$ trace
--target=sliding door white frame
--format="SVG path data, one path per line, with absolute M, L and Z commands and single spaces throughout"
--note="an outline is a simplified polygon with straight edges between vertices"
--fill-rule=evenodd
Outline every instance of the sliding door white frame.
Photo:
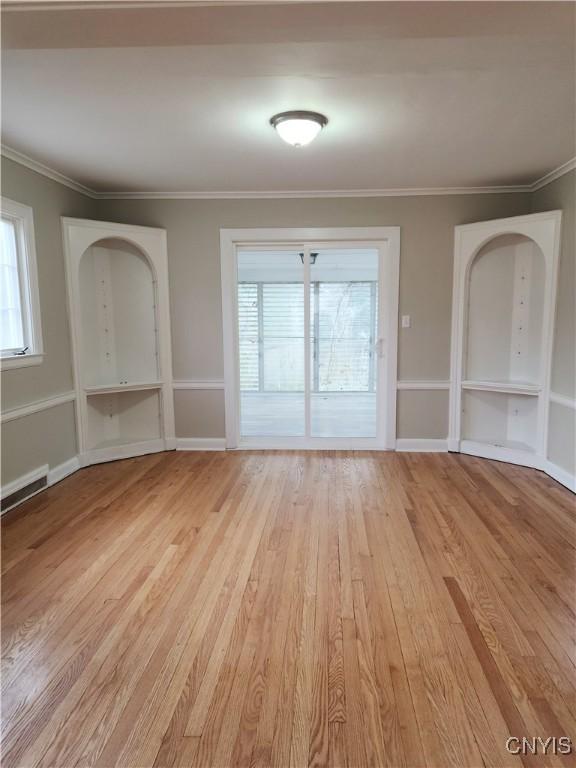
M 400 227 L 355 227 L 351 228 L 220 229 L 225 403 L 226 447 L 230 449 L 243 448 L 263 448 L 391 450 L 396 446 L 396 401 L 400 235 Z M 309 288 L 310 276 L 309 251 L 319 246 L 326 247 L 348 246 L 377 248 L 380 254 L 379 271 L 379 327 L 378 354 L 379 372 L 377 392 L 377 438 L 328 438 L 304 437 L 240 438 L 240 384 L 238 343 L 237 250 L 245 247 L 285 249 L 299 249 L 305 252 L 303 278 L 305 291 Z M 310 435 L 310 407 L 309 300 L 304 302 L 305 312 L 305 373 L 306 435 Z

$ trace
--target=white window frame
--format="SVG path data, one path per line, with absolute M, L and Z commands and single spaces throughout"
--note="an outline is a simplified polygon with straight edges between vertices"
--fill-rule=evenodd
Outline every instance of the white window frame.
M 394 450 L 396 442 L 396 397 L 400 243 L 400 226 L 381 227 L 321 228 L 280 228 L 220 229 L 222 296 L 226 445 L 228 449 L 249 448 L 341 449 L 350 450 Z M 237 317 L 237 250 L 244 247 L 310 251 L 311 246 L 315 249 L 344 243 L 356 247 L 378 247 L 381 260 L 379 278 L 382 289 L 379 293 L 379 321 L 382 334 L 378 340 L 381 373 L 378 397 L 377 438 L 320 438 L 316 437 L 247 439 L 240 437 L 239 376 Z M 305 398 L 309 402 L 310 360 L 307 351 L 305 357 Z M 309 284 L 310 270 L 309 259 L 304 258 L 304 286 Z M 304 301 L 305 329 L 310 327 L 309 301 Z M 308 405 L 306 411 L 306 435 L 310 435 Z M 305 341 L 310 335 L 305 331 Z
M 2 370 L 26 367 L 40 364 L 43 359 L 43 348 L 35 241 L 33 211 L 32 207 L 1 197 L 1 214 L 3 218 L 10 219 L 14 224 L 17 241 L 17 249 L 24 341 L 28 349 L 24 354 L 17 354 L 13 351 L 0 352 L 0 366 Z

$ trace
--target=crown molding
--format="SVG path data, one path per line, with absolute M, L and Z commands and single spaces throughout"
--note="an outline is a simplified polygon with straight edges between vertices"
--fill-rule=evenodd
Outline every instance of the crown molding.
M 93 199 L 111 200 L 118 199 L 150 200 L 155 199 L 195 199 L 200 200 L 223 199 L 276 199 L 402 197 L 452 195 L 527 193 L 535 192 L 576 168 L 576 156 L 531 184 L 469 187 L 438 187 L 338 190 L 243 191 L 149 191 L 143 192 L 133 191 L 97 191 L 86 186 L 26 155 L 2 143 L 0 147 L 3 156 L 55 181 Z
M 570 160 L 542 177 L 532 184 L 530 191 L 534 192 L 546 186 L 576 168 L 576 156 Z
M 93 190 L 63 174 L 28 156 L 11 148 L 6 145 L 2 144 L 0 148 L 3 156 L 40 174 L 48 178 L 85 195 L 92 198 L 97 198 L 98 194 Z
M 155 8 L 170 8 L 214 6 L 263 5 L 292 3 L 290 4 L 299 4 L 315 2 L 346 2 L 350 0 L 2 0 L 3 11 L 36 11 L 126 9 Z M 367 0 L 371 2 L 379 2 L 382 0 Z
M 254 191 L 235 191 L 177 192 L 164 191 L 154 192 L 109 192 L 97 193 L 96 197 L 108 199 L 262 199 L 349 198 L 386 197 L 403 197 L 449 195 L 494 194 L 524 192 L 530 192 L 530 185 L 512 185 L 510 186 L 475 187 L 392 188 L 386 189 L 319 190 Z

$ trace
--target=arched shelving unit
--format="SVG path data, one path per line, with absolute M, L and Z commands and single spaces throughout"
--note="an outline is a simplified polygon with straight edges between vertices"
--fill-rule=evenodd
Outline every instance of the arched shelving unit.
M 175 448 L 166 241 L 165 230 L 78 219 L 62 218 L 66 262 L 75 383 L 77 402 L 78 448 L 82 465 Z
M 559 210 L 456 227 L 454 267 L 449 449 L 524 465 L 540 467 L 546 456 L 551 357 L 561 217 Z

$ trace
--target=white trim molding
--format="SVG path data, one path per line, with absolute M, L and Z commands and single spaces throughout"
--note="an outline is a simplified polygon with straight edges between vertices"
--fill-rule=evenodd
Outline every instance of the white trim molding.
M 59 482 L 77 471 L 81 468 L 80 462 L 78 456 L 73 456 L 72 458 L 56 466 L 48 471 L 48 486 L 51 486 Z
M 395 197 L 520 193 L 531 193 L 538 190 L 576 168 L 576 157 L 570 160 L 531 183 L 524 184 L 480 186 L 396 188 L 321 190 L 295 190 L 277 191 L 271 190 L 255 191 L 251 190 L 227 191 L 97 191 L 36 160 L 29 156 L 2 143 L 1 154 L 13 161 L 93 199 L 272 199 Z M 24 3 L 24 7 L 34 7 Z M 227 0 L 216 0 L 220 3 Z
M 567 397 L 558 393 L 551 391 L 550 394 L 550 400 L 551 402 L 571 409 L 576 410 L 576 399 Z
M 459 449 L 461 453 L 474 456 L 537 469 L 541 469 L 544 461 L 541 455 L 532 452 L 505 447 L 501 447 L 496 445 L 472 440 L 461 440 Z
M 92 198 L 96 199 L 99 195 L 93 190 L 65 175 L 23 153 L 20 152 L 2 143 L 0 148 L 1 154 L 7 158 L 33 171 L 65 186 Z
M 226 451 L 226 438 L 176 438 L 176 449 L 179 451 Z
M 1 487 L 1 498 L 4 499 L 26 487 L 28 485 L 48 476 L 49 470 L 49 465 L 43 465 L 35 469 L 34 469 L 7 483 Z M 3 513 L 8 510 L 2 510 Z M 29 496 L 25 498 L 31 498 Z
M 50 469 L 48 465 L 44 465 L 26 473 L 1 487 L 1 498 L 4 499 L 31 484 L 45 477 L 47 482 L 46 485 L 31 493 L 5 509 L 2 510 L 2 514 L 15 507 L 71 475 L 81 468 L 79 458 L 77 455 Z
M 545 473 L 571 491 L 571 492 L 576 494 L 576 475 L 568 471 L 547 459 L 543 464 L 542 469 Z
M 398 380 L 397 384 L 397 388 L 399 391 L 412 390 L 423 390 L 427 391 L 436 390 L 449 390 L 450 386 L 450 380 Z
M 1 417 L 1 423 L 5 423 L 17 419 L 29 416 L 42 411 L 68 403 L 76 401 L 76 394 L 73 390 L 62 394 L 53 396 L 21 406 L 7 410 L 2 412 Z
M 2 357 L 0 357 L 0 371 L 2 371 L 39 365 L 43 362 L 44 354 L 42 353 L 35 354 L 13 355 Z
M 531 185 L 530 192 L 535 192 L 551 183 L 566 174 L 575 169 L 576 169 L 576 156 L 570 160 L 548 173 L 536 181 Z
M 396 451 L 401 452 L 448 452 L 447 439 L 412 438 L 398 438 L 396 441 Z
M 142 191 L 108 192 L 94 193 L 95 198 L 106 199 L 262 199 L 299 199 L 332 198 L 401 197 L 459 195 L 490 194 L 527 193 L 531 191 L 531 185 L 510 185 L 506 186 L 452 187 L 392 188 L 366 189 L 288 190 L 192 191 Z
M 173 390 L 224 390 L 224 379 L 199 379 L 197 380 L 175 380 L 173 383 Z
M 144 440 L 123 445 L 85 450 L 79 457 L 81 467 L 85 467 L 95 464 L 140 456 L 152 453 L 156 453 L 163 452 L 170 449 L 167 444 L 169 442 L 159 437 L 158 439 Z
M 20 288 L 20 316 L 22 328 L 22 349 L 3 350 L 2 369 L 25 367 L 41 363 L 43 358 L 43 342 L 41 312 L 37 267 L 37 258 L 35 240 L 34 213 L 32 207 L 2 196 L 0 200 L 2 217 L 11 223 L 14 231 L 17 263 L 17 271 Z
M 169 8 L 174 7 L 178 8 L 200 6 L 238 6 L 241 0 L 3 0 L 2 5 L 3 12 L 71 10 L 93 10 L 127 8 Z M 310 2 L 346 2 L 350 0 L 250 0 L 250 5 L 262 5 Z M 372 3 L 380 0 L 367 0 Z

